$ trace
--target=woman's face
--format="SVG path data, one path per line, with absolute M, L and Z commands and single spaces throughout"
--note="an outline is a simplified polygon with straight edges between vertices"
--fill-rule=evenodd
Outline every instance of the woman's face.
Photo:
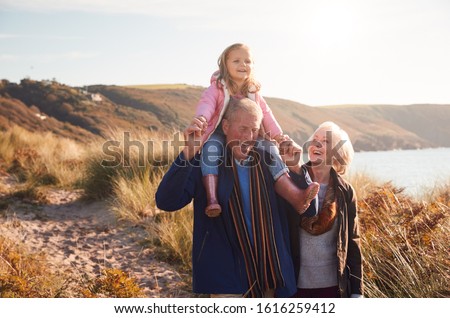
M 318 165 L 323 164 L 331 166 L 332 162 L 331 158 L 328 158 L 328 154 L 332 147 L 332 140 L 330 140 L 332 135 L 331 131 L 329 132 L 324 128 L 323 128 L 316 131 L 308 147 L 308 153 L 309 159 L 314 165 Z

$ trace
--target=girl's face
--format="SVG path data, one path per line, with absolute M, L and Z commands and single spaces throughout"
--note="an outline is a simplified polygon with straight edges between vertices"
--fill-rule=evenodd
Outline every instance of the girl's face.
M 229 52 L 226 61 L 226 66 L 229 74 L 232 80 L 238 84 L 242 84 L 247 78 L 249 78 L 253 69 L 253 60 L 251 54 L 247 48 L 238 48 Z

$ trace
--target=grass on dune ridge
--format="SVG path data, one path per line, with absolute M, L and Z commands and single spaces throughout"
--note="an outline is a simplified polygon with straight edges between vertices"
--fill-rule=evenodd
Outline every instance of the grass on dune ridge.
M 51 133 L 32 133 L 15 125 L 14 127 L 3 133 L 0 138 L 0 159 L 3 166 L 21 182 L 26 182 L 35 185 L 56 185 L 68 187 L 76 186 L 84 178 L 82 165 L 86 155 L 86 147 L 71 140 L 57 137 Z
M 21 186 L 26 184 L 30 190 L 39 187 L 84 187 L 87 197 L 109 200 L 118 217 L 129 220 L 148 229 L 149 241 L 156 247 L 158 257 L 172 263 L 180 265 L 180 269 L 187 272 L 191 270 L 190 252 L 192 244 L 192 205 L 176 213 L 162 213 L 155 207 L 154 196 L 159 183 L 174 155 L 173 150 L 165 151 L 163 146 L 165 137 L 147 133 L 133 133 L 133 139 L 142 141 L 144 151 L 138 146 L 130 147 L 129 151 L 123 147 L 109 148 L 115 153 L 106 157 L 104 147 L 106 140 L 123 141 L 123 133 L 115 132 L 102 143 L 83 145 L 48 134 L 34 133 L 15 127 L 2 134 L 0 138 L 0 169 L 15 177 Z M 357 191 L 361 229 L 361 241 L 364 259 L 364 270 L 366 290 L 366 297 L 450 297 L 450 264 L 449 256 L 450 236 L 450 188 L 445 185 L 420 199 L 410 197 L 391 184 L 381 184 L 363 175 L 355 175 L 349 180 Z M 11 275 L 5 262 L 6 255 L 0 253 L 0 282 Z M 44 294 L 35 297 L 54 297 L 56 293 Z M 150 151 L 148 140 L 154 141 Z M 106 159 L 110 162 L 106 165 L 101 163 Z M 18 297 L 28 297 L 25 293 Z M 32 274 L 37 276 L 46 274 Z

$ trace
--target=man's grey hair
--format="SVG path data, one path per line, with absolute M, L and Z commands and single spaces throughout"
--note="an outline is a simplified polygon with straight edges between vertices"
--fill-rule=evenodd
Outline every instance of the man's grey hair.
M 241 110 L 249 114 L 249 115 L 253 115 L 257 117 L 258 121 L 262 121 L 263 116 L 261 108 L 257 103 L 252 100 L 248 98 L 236 99 L 238 98 L 231 98 L 228 104 L 227 109 L 224 115 L 224 119 L 231 121 L 235 121 L 235 115 L 237 111 Z

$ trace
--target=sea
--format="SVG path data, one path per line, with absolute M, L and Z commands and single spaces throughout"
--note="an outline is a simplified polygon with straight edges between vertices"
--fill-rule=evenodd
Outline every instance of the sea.
M 383 182 L 391 181 L 395 186 L 405 188 L 405 193 L 412 195 L 420 195 L 439 187 L 446 186 L 450 186 L 450 148 L 434 148 L 432 149 L 406 150 L 360 152 L 355 153 L 354 159 L 349 170 L 349 174 L 356 173 L 362 173 L 378 181 Z

